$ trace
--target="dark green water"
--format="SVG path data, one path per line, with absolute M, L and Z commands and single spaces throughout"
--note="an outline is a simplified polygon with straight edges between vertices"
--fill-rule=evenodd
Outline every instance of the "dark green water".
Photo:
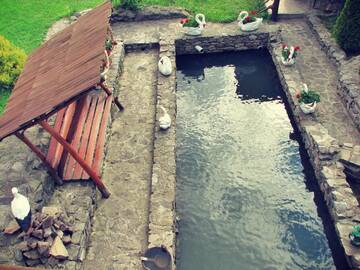
M 332 237 L 334 232 L 309 165 L 299 146 L 282 98 L 283 93 L 272 61 L 267 51 L 247 51 L 249 52 L 193 56 L 182 56 L 177 58 L 177 199 L 177 213 L 180 219 L 178 224 L 177 263 L 177 270 L 225 270 L 248 269 L 335 269 L 335 265 L 340 269 L 345 269 L 345 262 L 337 242 Z

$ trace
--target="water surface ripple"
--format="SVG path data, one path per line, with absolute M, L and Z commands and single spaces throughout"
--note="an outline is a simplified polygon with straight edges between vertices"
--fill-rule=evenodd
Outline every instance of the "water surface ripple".
M 288 136 L 294 132 L 281 97 L 283 93 L 270 58 L 266 51 L 223 54 L 211 56 L 184 56 L 178 58 L 177 87 L 177 213 L 180 219 L 177 249 L 177 270 L 184 270 L 284 269 L 334 269 L 334 263 L 321 220 L 314 202 L 314 193 L 307 188 L 305 175 L 299 152 L 299 143 Z

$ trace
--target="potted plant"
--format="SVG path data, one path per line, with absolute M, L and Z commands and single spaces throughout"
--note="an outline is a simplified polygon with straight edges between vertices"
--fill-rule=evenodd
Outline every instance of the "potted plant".
M 360 245 L 360 226 L 356 225 L 357 226 L 353 226 L 352 231 L 349 235 L 349 237 L 351 244 L 357 247 L 359 247 Z
M 257 12 L 255 11 L 250 11 L 249 13 L 246 11 L 241 11 L 238 17 L 239 24 L 238 22 L 238 24 L 241 30 L 246 32 L 250 31 L 254 31 L 258 29 L 261 24 L 263 19 L 261 18 L 257 18 L 256 16 Z
M 295 46 L 282 45 L 281 59 L 282 63 L 286 66 L 290 66 L 294 64 L 295 64 L 296 58 L 300 49 L 300 47 L 298 46 L 293 47 Z
M 320 95 L 316 92 L 312 90 L 309 90 L 306 84 L 304 82 L 303 86 L 303 89 L 296 92 L 296 96 L 298 99 L 299 105 L 301 110 L 306 114 L 314 113 L 316 108 L 317 103 L 321 102 L 320 101 Z
M 194 16 L 180 20 L 180 24 L 183 29 L 186 35 L 197 36 L 202 34 L 203 30 L 205 27 L 206 26 L 205 15 L 201 14 L 196 14 L 194 18 Z

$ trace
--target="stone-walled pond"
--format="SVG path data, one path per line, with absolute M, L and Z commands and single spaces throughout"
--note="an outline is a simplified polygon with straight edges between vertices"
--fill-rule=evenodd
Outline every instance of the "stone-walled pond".
M 346 269 L 346 263 L 327 209 L 299 135 L 287 113 L 288 107 L 275 67 L 267 50 L 251 50 L 241 52 L 219 53 L 208 55 L 185 55 L 177 57 L 177 186 L 176 201 L 179 233 L 177 239 L 177 270 L 245 269 L 325 269 Z

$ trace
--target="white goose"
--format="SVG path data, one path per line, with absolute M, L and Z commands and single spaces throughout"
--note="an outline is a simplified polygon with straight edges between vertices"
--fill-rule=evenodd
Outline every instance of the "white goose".
M 162 106 L 160 106 L 161 110 L 163 111 L 164 115 L 159 118 L 159 125 L 162 130 L 168 130 L 166 129 L 170 128 L 171 124 L 171 120 L 170 116 L 167 112 L 165 108 Z
M 161 57 L 158 63 L 158 68 L 160 73 L 165 76 L 169 76 L 172 72 L 172 66 L 171 61 L 168 56 L 164 56 L 162 57 Z
M 185 34 L 192 36 L 196 36 L 201 35 L 203 30 L 205 27 L 206 23 L 205 19 L 205 15 L 200 13 L 195 15 L 195 19 L 198 24 L 198 27 L 183 27 L 185 31 Z
M 246 11 L 241 11 L 238 17 L 238 24 L 241 30 L 246 32 L 250 31 L 254 31 L 254 30 L 258 29 L 261 24 L 263 20 L 263 18 L 255 18 L 257 19 L 253 22 L 248 23 L 244 24 L 244 22 L 245 18 L 249 16 L 249 13 Z
M 14 196 L 14 198 L 11 203 L 11 210 L 17 222 L 21 228 L 24 232 L 27 232 L 30 227 L 31 223 L 31 211 L 29 202 L 27 198 L 18 192 L 18 189 L 15 187 L 12 188 L 12 193 Z

